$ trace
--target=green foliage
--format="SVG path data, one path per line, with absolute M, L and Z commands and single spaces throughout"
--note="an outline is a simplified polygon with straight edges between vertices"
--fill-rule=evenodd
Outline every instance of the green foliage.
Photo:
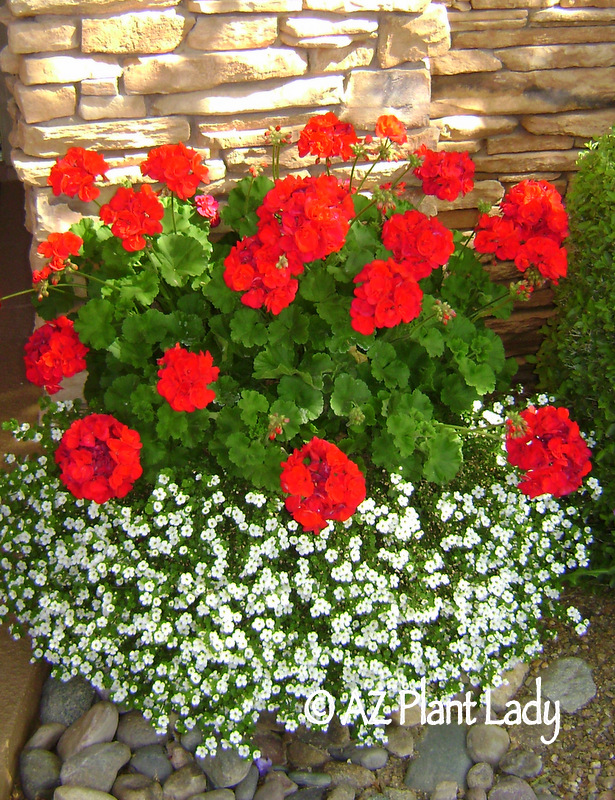
M 593 549 L 592 572 L 615 584 L 615 530 L 613 524 L 613 511 L 615 507 L 615 373 L 615 204 L 615 129 L 590 143 L 580 157 L 578 171 L 567 199 L 570 225 L 568 277 L 556 289 L 557 314 L 547 327 L 545 340 L 538 357 L 538 372 L 543 387 L 574 409 L 574 417 L 585 431 L 593 431 L 595 442 L 592 474 L 599 479 L 604 491 L 597 507 L 602 524 L 596 526 L 596 541 Z

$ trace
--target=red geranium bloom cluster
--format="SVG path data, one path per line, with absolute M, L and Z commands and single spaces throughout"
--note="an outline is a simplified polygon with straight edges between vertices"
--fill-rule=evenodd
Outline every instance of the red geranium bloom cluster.
M 436 219 L 416 210 L 411 210 L 401 214 L 394 214 L 383 224 L 382 239 L 384 244 L 393 254 L 396 261 L 404 264 L 407 276 L 417 280 L 429 276 L 434 269 L 447 263 L 454 250 L 453 234 Z
M 299 156 L 303 157 L 309 154 L 317 156 L 317 162 L 321 159 L 329 159 L 336 156 L 340 156 L 345 160 L 351 159 L 354 155 L 352 145 L 357 144 L 358 140 L 353 124 L 341 122 L 332 111 L 321 115 L 315 116 L 310 119 L 301 133 L 298 143 Z
M 146 245 L 145 235 L 152 235 L 162 232 L 162 225 L 160 221 L 164 214 L 164 209 L 156 194 L 149 185 L 142 185 L 137 192 L 132 188 L 120 187 L 109 203 L 102 206 L 99 213 L 102 221 L 106 224 L 111 226 L 112 233 L 122 240 L 122 244 L 125 250 L 132 252 L 143 249 Z
M 407 143 L 407 136 L 406 127 L 395 115 L 381 115 L 377 120 L 375 128 L 375 132 L 376 136 L 383 139 L 387 138 L 393 142 L 401 145 Z
M 434 195 L 441 200 L 454 201 L 461 193 L 462 197 L 474 189 L 473 179 L 476 167 L 466 152 L 436 152 L 429 149 L 426 145 L 422 145 L 416 154 L 424 157 L 422 165 L 414 169 L 414 174 L 421 180 L 424 193 L 428 195 Z
M 500 204 L 502 216 L 491 216 L 484 214 L 479 218 L 474 244 L 476 251 L 483 253 L 492 253 L 501 260 L 513 260 L 521 273 L 532 267 L 544 278 L 550 279 L 555 283 L 567 273 L 567 252 L 561 245 L 568 234 L 567 215 L 560 195 L 553 185 L 545 181 L 524 180 L 510 190 Z
M 264 307 L 276 316 L 294 300 L 298 287 L 298 282 L 293 276 L 300 274 L 303 270 L 303 265 L 294 252 L 286 256 L 279 241 L 268 245 L 264 244 L 257 234 L 239 241 L 233 248 L 225 260 L 224 281 L 231 290 L 244 292 L 240 301 L 248 307 L 257 308 Z
M 33 284 L 47 279 L 53 273 L 57 273 L 63 271 L 66 267 L 66 261 L 73 255 L 77 256 L 84 241 L 77 235 L 69 231 L 62 233 L 50 233 L 46 240 L 40 243 L 36 252 L 51 260 L 41 270 L 33 272 Z
M 153 180 L 165 183 L 169 190 L 175 193 L 180 199 L 185 200 L 192 197 L 200 183 L 208 183 L 208 168 L 201 164 L 202 157 L 194 150 L 181 143 L 176 145 L 163 145 L 150 151 L 147 158 L 140 166 L 142 174 L 149 177 Z
M 257 212 L 259 219 L 257 233 L 237 243 L 225 261 L 224 281 L 232 290 L 245 292 L 241 302 L 253 308 L 264 307 L 275 315 L 290 304 L 296 295 L 298 283 L 295 277 L 303 272 L 304 264 L 322 258 L 342 248 L 354 211 L 351 195 L 333 176 L 322 175 L 304 178 L 289 176 L 281 180 L 268 192 Z
M 67 152 L 65 156 L 57 160 L 55 165 L 51 169 L 47 182 L 51 186 L 54 195 L 67 194 L 70 198 L 78 195 L 79 199 L 86 202 L 96 199 L 101 192 L 94 184 L 96 177 L 100 175 L 104 178 L 106 172 L 109 167 L 102 156 L 95 152 L 72 146 Z
M 285 502 L 286 507 L 296 521 L 302 525 L 305 531 L 319 532 L 326 527 L 328 520 L 344 521 L 350 517 L 365 498 L 366 490 L 364 477 L 355 463 L 350 460 L 337 446 L 315 436 L 311 441 L 292 453 L 288 459 L 282 463 L 282 472 L 280 478 L 282 490 L 289 495 Z
M 209 352 L 193 353 L 183 348 L 177 343 L 174 347 L 167 350 L 157 363 L 163 367 L 157 372 L 160 379 L 157 384 L 157 392 L 166 399 L 174 410 L 191 412 L 197 409 L 202 409 L 215 399 L 215 392 L 208 386 L 217 380 L 220 368 L 213 366 L 213 358 Z
M 568 409 L 547 406 L 537 409 L 531 407 L 520 413 L 524 423 L 522 432 L 510 419 L 507 423 L 506 447 L 508 454 L 508 462 L 527 472 L 519 486 L 520 490 L 532 498 L 546 493 L 558 497 L 567 495 L 580 487 L 584 476 L 591 471 L 590 451 L 580 434 L 578 424 L 570 420 Z
M 55 455 L 55 460 L 61 470 L 61 480 L 75 497 L 87 499 L 101 504 L 113 497 L 122 498 L 132 489 L 134 483 L 142 474 L 139 453 L 142 446 L 138 432 L 129 428 L 109 414 L 91 414 L 73 422 L 64 434 Z
M 402 323 L 407 323 L 419 316 L 422 303 L 422 292 L 416 280 L 408 275 L 408 270 L 404 263 L 398 264 L 392 258 L 386 261 L 375 260 L 366 265 L 354 279 L 355 283 L 362 284 L 354 290 L 355 296 L 351 304 L 350 313 L 352 320 L 351 324 L 354 330 L 366 335 L 373 333 L 376 328 L 393 327 Z
M 44 324 L 32 333 L 24 348 L 24 359 L 27 379 L 35 385 L 43 387 L 50 394 L 56 394 L 60 389 L 60 382 L 66 377 L 70 377 L 86 369 L 85 357 L 89 350 L 80 340 L 73 326 L 73 322 L 64 315 Z

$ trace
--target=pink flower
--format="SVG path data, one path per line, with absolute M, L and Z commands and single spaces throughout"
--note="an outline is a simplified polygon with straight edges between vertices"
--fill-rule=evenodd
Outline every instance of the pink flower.
M 210 195 L 199 195 L 194 197 L 195 201 L 196 207 L 198 213 L 209 220 L 211 228 L 217 227 L 220 223 L 219 204 L 217 200 Z

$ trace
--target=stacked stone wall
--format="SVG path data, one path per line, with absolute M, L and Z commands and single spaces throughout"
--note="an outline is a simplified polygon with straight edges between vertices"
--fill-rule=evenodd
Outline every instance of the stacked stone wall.
M 0 21 L 6 25 L 7 44 L 0 54 L 0 69 L 6 74 L 12 129 L 10 140 L 12 164 L 26 187 L 27 223 L 36 244 L 52 230 L 64 230 L 86 210 L 81 204 L 54 197 L 45 181 L 52 163 L 72 145 L 98 149 L 112 165 L 103 202 L 123 179 L 141 179 L 139 164 L 152 146 L 182 141 L 202 152 L 210 169 L 212 193 L 222 195 L 253 165 L 269 161 L 265 130 L 279 124 L 296 140 L 301 126 L 313 115 L 330 109 L 362 131 L 370 131 L 380 113 L 395 113 L 409 126 L 411 144 L 470 151 L 477 168 L 477 190 L 445 211 L 438 200 L 423 210 L 440 211 L 445 224 L 468 228 L 476 221 L 479 198 L 497 202 L 508 185 L 524 177 L 550 178 L 565 193 L 581 145 L 615 124 L 615 0 L 496 0 L 307 0 L 7 0 L 0 4 Z M 540 291 L 503 328 L 513 353 L 522 354 L 535 348 L 536 332 L 552 311 L 550 292 Z M 308 165 L 291 145 L 281 155 L 283 171 L 305 170 Z M 392 172 L 386 167 L 371 175 L 376 183 Z M 512 273 L 501 265 L 496 275 L 505 280 Z

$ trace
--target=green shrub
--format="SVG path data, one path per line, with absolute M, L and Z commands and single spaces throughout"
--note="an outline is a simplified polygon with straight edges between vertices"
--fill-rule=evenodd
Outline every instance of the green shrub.
M 615 141 L 615 129 L 590 143 L 580 157 L 580 168 L 567 199 L 570 225 L 568 277 L 556 289 L 557 314 L 547 328 L 547 336 L 538 355 L 538 374 L 543 387 L 557 395 L 558 400 L 570 405 L 581 428 L 592 432 L 596 440 L 593 475 L 598 478 L 603 488 L 601 500 L 593 510 L 600 516 L 593 553 L 591 574 L 615 581 L 615 530 L 613 526 L 615 503 Z

